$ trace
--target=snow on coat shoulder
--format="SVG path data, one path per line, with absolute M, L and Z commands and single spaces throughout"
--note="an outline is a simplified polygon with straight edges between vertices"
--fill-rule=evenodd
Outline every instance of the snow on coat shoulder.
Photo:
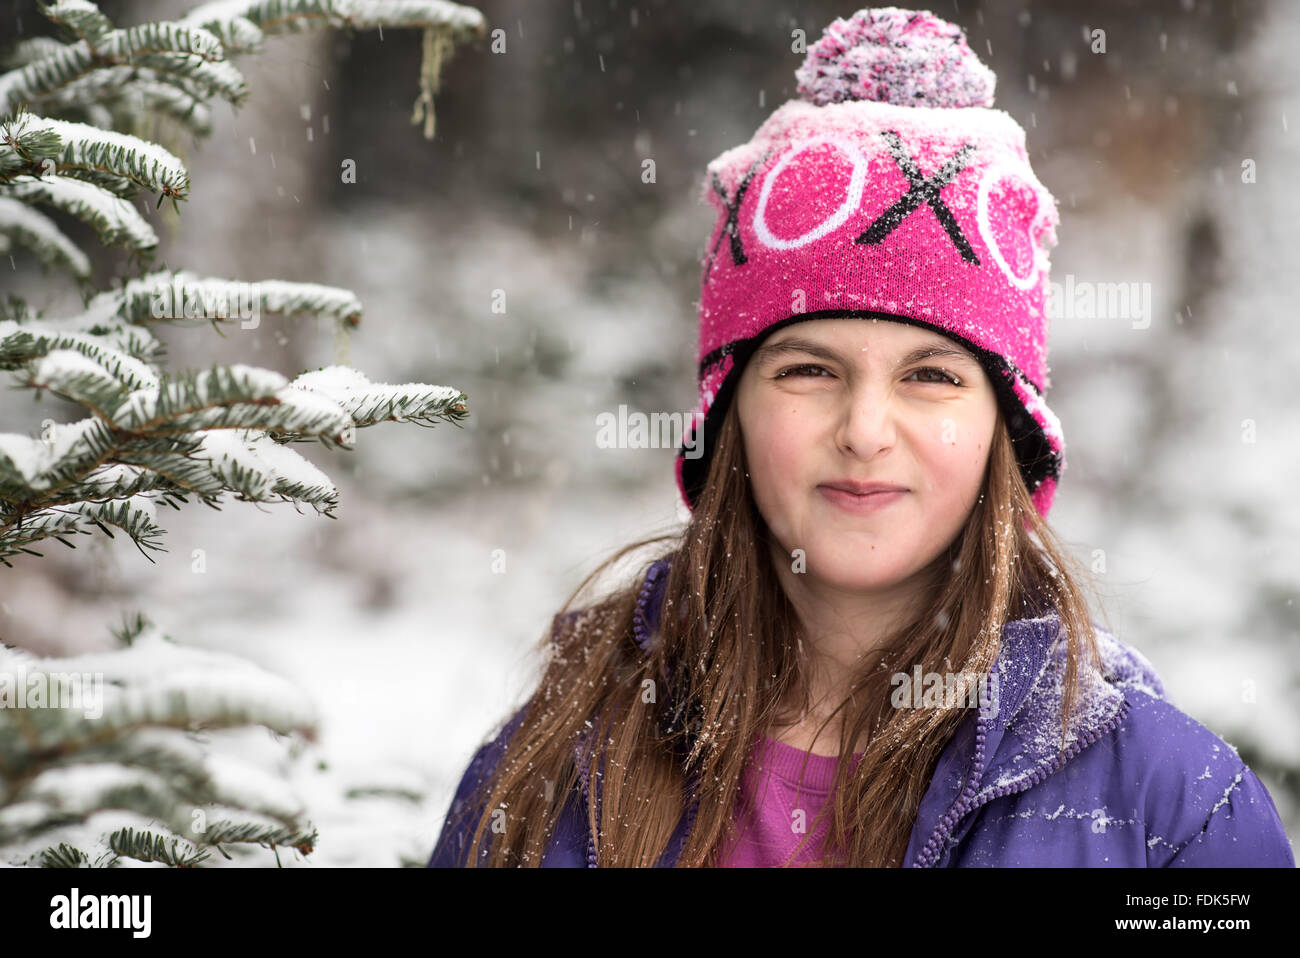
M 1166 867 L 1296 867 L 1293 851 L 1271 796 L 1234 747 L 1171 703 L 1153 666 L 1141 653 L 1097 626 L 1104 684 L 1083 696 L 1081 725 L 1102 731 L 1059 768 L 1046 759 L 1049 733 L 1060 718 L 1059 653 L 1042 669 L 1022 709 L 1008 722 L 977 795 L 978 812 L 954 830 L 939 864 L 953 866 Z M 999 734 L 992 729 L 986 745 Z

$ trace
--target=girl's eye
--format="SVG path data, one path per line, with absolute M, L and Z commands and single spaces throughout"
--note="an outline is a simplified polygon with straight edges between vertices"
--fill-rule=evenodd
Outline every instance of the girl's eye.
M 804 365 L 789 367 L 777 374 L 774 378 L 780 379 L 789 374 L 793 373 L 802 377 L 801 370 L 819 370 L 826 371 L 825 368 L 817 365 L 808 365 Z
M 937 367 L 926 367 L 912 371 L 914 375 L 925 373 L 935 373 L 940 378 L 924 380 L 933 383 L 946 382 L 952 385 L 962 385 L 956 377 Z M 825 368 L 818 365 L 807 364 L 798 366 L 789 367 L 776 375 L 777 379 L 783 378 L 790 374 L 802 379 L 809 374 L 802 371 L 810 370 L 828 372 Z M 811 378 L 821 378 L 815 375 Z
M 943 380 L 948 382 L 953 385 L 961 385 L 960 381 L 954 376 L 944 370 L 934 367 L 925 367 L 914 371 L 914 374 L 931 372 L 937 374 Z M 929 382 L 938 382 L 939 380 L 930 379 Z

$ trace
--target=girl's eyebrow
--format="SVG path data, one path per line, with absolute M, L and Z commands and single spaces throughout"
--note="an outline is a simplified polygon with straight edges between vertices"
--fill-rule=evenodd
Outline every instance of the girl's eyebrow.
M 844 363 L 844 358 L 836 351 L 811 340 L 796 338 L 790 338 L 779 342 L 766 344 L 758 348 L 754 357 L 756 362 L 763 363 L 787 352 L 801 352 L 829 361 Z M 898 361 L 895 368 L 900 368 L 928 359 L 937 358 L 972 364 L 976 361 L 965 351 L 953 345 L 935 343 L 921 346 L 912 350 Z

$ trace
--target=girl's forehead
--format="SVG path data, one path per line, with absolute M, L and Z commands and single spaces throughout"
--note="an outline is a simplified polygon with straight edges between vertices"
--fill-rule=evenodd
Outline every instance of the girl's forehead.
M 955 347 L 968 352 L 961 344 L 937 331 L 907 323 L 883 319 L 861 318 L 841 319 L 811 319 L 793 323 L 779 330 L 766 340 L 766 344 L 777 344 L 792 341 L 814 342 L 829 347 L 867 349 L 873 345 L 901 348 L 928 345 Z

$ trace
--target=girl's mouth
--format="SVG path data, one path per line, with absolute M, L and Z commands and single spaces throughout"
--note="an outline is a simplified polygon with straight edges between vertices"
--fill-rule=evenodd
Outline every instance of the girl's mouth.
M 900 500 L 908 492 L 904 490 L 876 492 L 860 495 L 828 486 L 819 486 L 818 490 L 828 501 L 846 511 L 856 514 L 869 514 L 877 512 Z

